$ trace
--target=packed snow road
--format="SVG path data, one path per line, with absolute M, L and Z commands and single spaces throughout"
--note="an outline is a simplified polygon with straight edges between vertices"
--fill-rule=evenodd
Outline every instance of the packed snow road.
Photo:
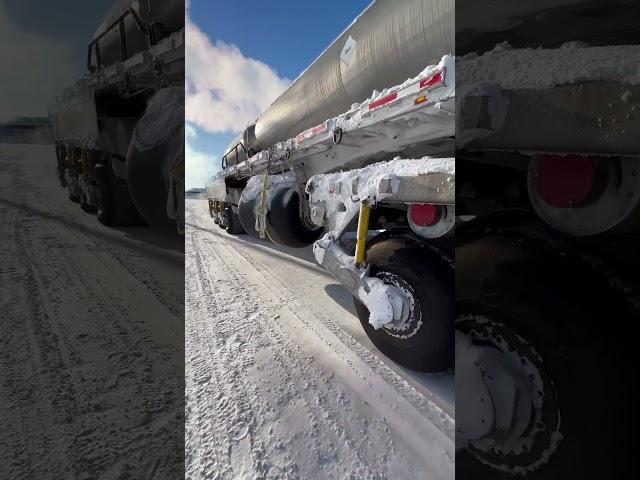
M 0 344 L 0 452 L 0 478 L 177 478 L 182 469 L 184 299 L 182 238 L 160 239 L 146 227 L 109 230 L 68 200 L 55 175 L 56 160 L 53 146 L 0 144 Z
M 404 370 L 380 355 L 362 332 L 348 293 L 327 273 L 314 263 L 310 249 L 287 250 L 246 236 L 229 236 L 209 218 L 206 200 L 186 200 L 185 274 L 186 304 L 186 463 L 187 479 L 332 478 L 454 479 L 454 389 L 452 376 L 430 376 Z

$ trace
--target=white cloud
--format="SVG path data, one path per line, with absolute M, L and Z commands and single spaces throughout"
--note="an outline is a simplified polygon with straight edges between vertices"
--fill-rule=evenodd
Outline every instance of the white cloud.
M 247 124 L 255 120 L 282 92 L 290 83 L 289 79 L 281 78 L 269 65 L 254 59 L 245 57 L 237 47 L 219 40 L 214 43 L 191 20 L 187 10 L 186 29 L 186 87 L 185 110 L 186 120 L 211 133 L 231 132 L 236 133 L 242 131 Z
M 72 84 L 78 77 L 74 47 L 71 43 L 49 38 L 34 32 L 26 32 L 19 29 L 6 13 L 2 2 L 0 2 L 0 66 L 2 64 L 0 98 L 0 122 L 8 120 L 16 116 L 46 116 L 48 103 L 64 88 Z
M 198 188 L 204 187 L 209 179 L 219 170 L 219 160 L 217 156 L 202 152 L 194 148 L 191 141 L 197 138 L 198 134 L 194 126 L 186 122 L 185 127 L 185 189 Z

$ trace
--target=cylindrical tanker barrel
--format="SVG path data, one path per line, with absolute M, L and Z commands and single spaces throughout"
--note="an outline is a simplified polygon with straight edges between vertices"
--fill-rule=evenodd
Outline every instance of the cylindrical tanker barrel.
M 160 37 L 170 34 L 184 28 L 185 24 L 185 0 L 154 0 L 150 2 L 147 0 L 140 0 L 140 6 L 141 16 L 148 25 L 155 26 Z
M 234 138 L 223 154 L 223 165 L 226 169 L 226 167 L 233 166 L 249 158 L 243 139 L 243 135 L 241 134 Z
M 107 66 L 130 57 L 149 48 L 149 34 L 153 29 L 155 38 L 165 36 L 184 27 L 184 0 L 157 0 L 150 2 L 143 0 L 118 0 L 105 16 L 95 32 L 92 40 L 98 45 L 99 66 Z M 121 37 L 121 26 L 124 34 Z
M 256 145 L 255 136 L 255 125 L 250 125 L 232 141 L 223 154 L 223 164 L 225 167 L 235 165 L 247 159 L 257 152 L 254 146 Z
M 455 53 L 455 0 L 377 0 L 366 9 L 292 84 L 258 119 L 255 126 L 255 142 L 250 146 L 255 150 L 267 148 L 277 142 L 293 137 L 302 131 L 349 109 L 352 104 L 361 102 L 370 96 L 373 90 L 378 90 L 398 84 L 416 75 L 427 65 L 439 62 L 443 55 Z

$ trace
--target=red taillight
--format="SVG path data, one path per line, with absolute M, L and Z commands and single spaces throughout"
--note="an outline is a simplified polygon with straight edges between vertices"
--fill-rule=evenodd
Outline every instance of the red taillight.
M 444 71 L 441 70 L 435 74 L 430 77 L 425 79 L 420 82 L 420 89 L 432 87 L 443 84 L 444 80 Z
M 420 227 L 427 227 L 432 225 L 437 222 L 438 216 L 438 206 L 431 204 L 412 204 L 410 206 L 409 213 L 411 221 L 416 225 Z
M 375 101 L 369 104 L 368 109 L 371 110 L 380 107 L 397 99 L 397 92 L 394 93 L 389 95 L 381 99 Z

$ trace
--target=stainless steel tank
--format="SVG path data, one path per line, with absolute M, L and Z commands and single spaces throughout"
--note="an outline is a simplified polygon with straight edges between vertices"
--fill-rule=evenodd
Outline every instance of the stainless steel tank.
M 251 138 L 250 148 L 256 152 L 277 142 L 293 137 L 302 131 L 349 109 L 353 103 L 358 103 L 369 97 L 374 89 L 381 90 L 399 83 L 418 74 L 425 66 L 438 62 L 444 54 L 453 54 L 455 50 L 455 0 L 376 0 L 318 57 L 258 119 L 255 125 L 255 138 Z
M 256 146 L 255 133 L 255 124 L 249 126 L 231 142 L 223 154 L 224 164 L 227 166 L 232 166 L 245 160 L 258 151 L 255 147 Z
M 95 32 L 92 40 L 98 43 L 100 59 L 100 65 L 107 66 L 122 60 L 122 46 L 119 26 L 114 24 L 122 17 L 127 58 L 148 48 L 149 44 L 147 34 L 138 27 L 141 27 L 148 32 L 153 27 L 156 35 L 161 37 L 184 28 L 185 0 L 117 0 L 105 16 Z

